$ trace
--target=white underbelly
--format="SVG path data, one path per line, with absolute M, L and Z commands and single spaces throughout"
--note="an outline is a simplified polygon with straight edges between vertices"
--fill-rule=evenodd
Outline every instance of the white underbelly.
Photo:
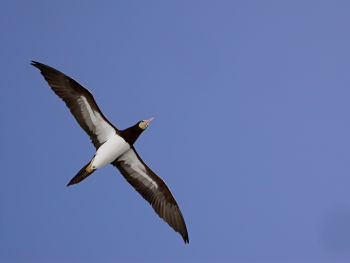
M 91 166 L 92 169 L 97 169 L 109 164 L 117 158 L 128 150 L 130 149 L 130 145 L 121 137 L 119 135 L 115 135 L 103 144 L 100 147 L 97 151 Z

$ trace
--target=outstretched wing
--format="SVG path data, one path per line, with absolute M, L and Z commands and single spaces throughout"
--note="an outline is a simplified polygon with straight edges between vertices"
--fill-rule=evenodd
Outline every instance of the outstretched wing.
M 53 68 L 38 62 L 32 61 L 31 65 L 37 67 L 54 92 L 64 101 L 79 124 L 89 136 L 96 149 L 116 133 L 116 128 L 108 121 L 100 110 L 91 93 L 77 82 L 59 71 Z
M 112 164 L 117 167 L 125 178 L 152 206 L 156 213 L 176 231 L 180 233 L 185 243 L 189 243 L 188 233 L 184 219 L 175 199 L 164 181 L 153 172 L 143 161 L 137 153 L 133 147 L 115 161 Z

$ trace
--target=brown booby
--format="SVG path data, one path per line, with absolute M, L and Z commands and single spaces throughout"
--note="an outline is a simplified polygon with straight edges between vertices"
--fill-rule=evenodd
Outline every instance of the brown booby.
M 89 135 L 92 142 L 96 149 L 96 152 L 91 161 L 86 164 L 68 184 L 67 186 L 79 183 L 98 169 L 110 163 L 117 168 L 128 182 L 150 203 L 157 214 L 177 232 L 180 233 L 185 243 L 189 242 L 188 234 L 185 222 L 179 207 L 175 199 L 164 181 L 153 172 L 144 162 L 138 154 L 133 145 L 142 132 L 146 129 L 153 118 L 140 121 L 134 125 L 124 130 L 117 129 L 103 114 L 96 103 L 92 94 L 72 78 L 53 68 L 33 60 L 30 64 L 38 68 L 50 87 L 65 103 L 83 130 Z

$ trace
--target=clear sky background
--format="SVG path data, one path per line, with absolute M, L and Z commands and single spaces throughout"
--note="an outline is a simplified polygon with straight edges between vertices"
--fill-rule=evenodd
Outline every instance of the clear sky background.
M 350 1 L 344 1 L 56 1 L 3 1 L 0 8 L 0 72 L 1 164 L 0 187 L 0 262 L 14 263 L 81 262 L 224 262 L 250 263 L 279 262 L 350 262 L 350 107 L 350 51 Z M 155 116 L 154 120 L 135 145 L 145 162 L 167 182 L 180 206 L 187 224 L 190 240 L 189 246 L 154 213 L 150 207 L 112 166 L 105 167 L 78 185 L 67 188 L 66 184 L 94 154 L 94 148 L 65 106 L 50 89 L 37 69 L 29 65 L 31 59 L 54 67 L 74 78 L 91 91 L 104 114 L 120 129 L 127 128 L 140 120 Z

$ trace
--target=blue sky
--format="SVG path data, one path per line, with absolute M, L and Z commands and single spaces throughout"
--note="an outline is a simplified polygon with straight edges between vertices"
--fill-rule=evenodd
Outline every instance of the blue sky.
M 9 263 L 28 262 L 228 262 L 249 263 L 272 262 L 350 262 L 350 154 L 349 90 L 350 1 L 99 1 L 4 1 L 0 8 L 1 85 L 0 110 L 1 125 L 0 228 L 0 261 Z M 119 128 L 126 128 L 140 120 L 155 116 L 154 120 L 135 145 L 145 162 L 167 182 L 182 210 L 189 230 L 190 244 L 185 246 L 180 236 L 165 224 L 112 166 L 105 167 L 78 185 L 67 188 L 66 184 L 94 154 L 94 148 L 65 106 L 49 88 L 37 70 L 29 65 L 30 60 L 36 60 L 54 67 L 74 78 L 91 91 L 104 114 Z

